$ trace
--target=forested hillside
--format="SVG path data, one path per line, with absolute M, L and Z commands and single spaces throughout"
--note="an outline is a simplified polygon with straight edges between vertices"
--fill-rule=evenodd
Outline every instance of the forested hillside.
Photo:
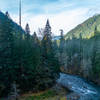
M 50 21 L 47 21 L 42 38 L 43 36 L 42 40 L 39 40 L 35 31 L 33 35 L 30 35 L 30 29 L 28 23 L 26 26 L 25 31 L 18 25 L 12 21 L 8 14 L 9 13 L 3 14 L 1 11 L 0 13 L 0 96 L 12 96 L 12 95 L 16 97 L 19 95 L 17 94 L 24 93 L 29 91 L 36 92 L 42 90 L 44 90 L 50 87 L 54 84 L 56 80 L 59 75 L 59 64 L 58 59 L 55 54 L 54 43 L 52 42 L 52 38 L 51 33 L 52 35 L 51 28 L 49 22 Z
M 62 69 L 64 72 L 76 75 L 77 74 L 88 79 L 93 81 L 98 84 L 100 84 L 99 75 L 100 77 L 100 15 L 96 15 L 92 17 L 87 20 L 69 32 L 64 36 L 63 35 L 63 40 L 60 41 L 63 41 L 63 45 L 66 45 L 63 48 L 62 59 L 64 63 Z M 66 57 L 65 55 L 66 53 Z
M 30 92 L 38 92 L 42 90 L 43 91 L 55 85 L 56 81 L 59 77 L 59 73 L 62 72 L 70 74 L 77 75 L 81 76 L 89 80 L 91 80 L 97 84 L 100 85 L 100 15 L 95 16 L 89 19 L 82 24 L 78 26 L 73 30 L 71 31 L 64 37 L 63 31 L 61 31 L 61 36 L 53 38 L 52 39 L 52 34 L 51 27 L 49 21 L 50 20 L 47 20 L 45 28 L 43 30 L 42 37 L 43 38 L 39 39 L 36 32 L 35 31 L 33 35 L 30 35 L 30 29 L 29 24 L 26 24 L 26 25 L 25 29 L 23 29 L 12 20 L 7 11 L 4 15 L 1 11 L 0 14 L 0 96 L 3 97 L 9 97 L 14 96 L 16 100 L 19 94 Z M 57 43 L 58 39 L 59 37 L 59 44 Z
M 100 73 L 100 31 L 99 24 L 98 24 L 99 25 L 94 26 L 94 31 L 93 29 L 89 29 L 90 26 L 91 28 L 91 25 L 87 26 L 89 27 L 80 27 L 80 24 L 79 26 L 80 28 L 80 32 L 81 31 L 85 30 L 84 31 L 82 34 L 80 34 L 78 33 L 79 37 L 77 39 L 76 35 L 78 34 L 73 32 L 75 31 L 76 30 L 76 32 L 78 32 L 79 31 L 78 28 L 79 30 L 78 26 L 77 29 L 78 30 L 75 29 L 71 31 L 72 32 L 74 33 L 68 33 L 69 34 L 65 36 L 69 36 L 68 35 L 72 36 L 71 39 L 66 39 L 65 41 L 64 34 L 62 37 L 60 41 L 60 48 L 59 46 L 61 58 L 60 62 L 62 65 L 61 69 L 63 72 L 75 75 L 79 75 L 93 81 L 98 84 L 100 85 L 100 79 L 99 81 Z M 93 34 L 94 34 L 92 37 L 88 38 L 84 38 L 81 36 L 86 35 L 84 36 L 88 35 L 88 33 L 90 31 L 92 30 L 93 30 Z M 91 21 L 91 19 L 98 17 L 97 18 L 99 19 L 99 16 L 95 16 L 95 17 L 88 19 Z M 87 33 L 83 33 L 87 31 Z M 87 22 L 88 21 L 84 22 L 87 23 Z M 100 22 L 98 20 L 98 23 Z M 88 32 L 87 30 L 88 29 L 89 30 Z M 85 29 L 83 28 L 87 28 Z M 72 35 L 73 34 L 75 35 Z
M 93 36 L 94 36 L 94 30 L 96 25 L 98 29 L 100 32 L 100 15 L 96 15 L 88 19 L 84 22 L 76 27 L 70 31 L 65 35 L 65 39 L 71 38 L 74 37 L 79 38 L 80 36 L 81 33 L 82 38 L 86 38 L 84 39 L 89 38 Z

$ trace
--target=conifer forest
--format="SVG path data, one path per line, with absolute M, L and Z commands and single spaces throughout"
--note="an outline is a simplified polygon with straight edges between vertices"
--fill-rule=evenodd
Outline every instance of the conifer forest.
M 23 22 L 21 14 L 21 3 L 20 1 L 19 10 L 19 25 L 15 20 L 14 22 L 13 18 L 9 12 L 4 13 L 4 11 L 0 11 L 0 100 L 100 100 L 100 14 L 97 14 L 86 19 L 78 25 L 69 31 L 67 32 L 62 29 L 58 29 L 56 30 L 60 30 L 60 35 L 56 35 L 57 33 L 52 32 L 53 26 L 50 19 L 46 18 L 47 19 L 44 23 L 44 28 L 39 28 L 38 31 L 31 30 L 30 25 L 31 27 L 31 25 L 27 23 L 23 29 L 23 25 L 22 27 Z M 67 19 L 64 19 L 67 24 Z M 60 24 L 64 24 L 57 22 Z M 75 1 L 78 2 L 77 0 Z M 33 33 L 31 32 L 34 31 Z

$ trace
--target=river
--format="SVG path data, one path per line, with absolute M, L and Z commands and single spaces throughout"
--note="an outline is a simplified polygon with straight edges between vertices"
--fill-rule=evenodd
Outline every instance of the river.
M 82 78 L 81 78 L 77 76 L 67 74 L 61 73 L 60 72 L 60 77 L 57 81 L 57 83 L 58 83 L 64 87 L 79 95 L 81 97 L 77 100 L 100 100 L 100 87 L 95 85 L 90 82 L 88 82 Z

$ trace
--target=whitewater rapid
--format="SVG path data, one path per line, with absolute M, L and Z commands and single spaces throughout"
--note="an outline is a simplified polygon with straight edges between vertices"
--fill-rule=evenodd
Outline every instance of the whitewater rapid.
M 70 90 L 78 94 L 79 96 L 80 94 L 80 99 L 78 100 L 100 100 L 100 94 L 98 90 L 97 92 L 97 89 L 95 87 L 88 83 L 83 79 L 79 77 L 72 75 L 61 73 L 60 72 L 60 77 L 57 81 L 57 83 Z

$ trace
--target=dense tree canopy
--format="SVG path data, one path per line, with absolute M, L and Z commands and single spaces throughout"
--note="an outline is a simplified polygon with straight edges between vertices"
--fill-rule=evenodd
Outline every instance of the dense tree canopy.
M 33 35 L 30 35 L 30 29 L 29 24 L 26 24 L 25 30 L 24 30 L 19 26 L 13 22 L 9 16 L 10 15 L 7 11 L 5 15 L 1 13 L 0 14 L 2 20 L 0 22 L 0 96 L 9 96 L 13 89 L 15 89 L 19 88 L 20 92 L 21 93 L 29 91 L 38 92 L 36 91 L 44 90 L 53 86 L 59 76 L 60 71 L 67 73 L 80 75 L 86 78 L 88 78 L 97 83 L 100 84 L 100 79 L 99 81 L 100 73 L 100 32 L 99 32 L 97 27 L 95 26 L 96 27 L 93 34 L 91 38 L 83 38 L 84 33 L 81 32 L 83 32 L 82 30 L 79 34 L 78 32 L 78 37 L 77 39 L 76 34 L 71 34 L 71 38 L 65 38 L 63 34 L 63 30 L 61 30 L 61 34 L 59 42 L 57 39 L 57 41 L 53 39 L 52 40 L 52 36 L 51 27 L 48 19 L 45 28 L 40 31 L 40 33 L 42 36 L 42 38 L 38 38 L 37 34 L 35 31 Z M 12 93 L 15 94 L 17 93 Z
M 9 19 L 8 15 L 8 11 L 5 16 L 4 14 L 5 19 L 0 24 L 0 96 L 6 95 L 4 96 L 7 96 L 12 90 L 13 83 L 15 87 L 16 86 L 18 85 L 19 90 L 20 88 L 20 93 L 28 91 L 33 91 L 35 92 L 40 90 L 44 90 L 47 88 L 51 87 L 56 80 L 57 76 L 58 78 L 59 65 L 58 60 L 55 56 L 53 49 L 53 45 L 51 33 L 51 28 L 49 22 L 49 20 L 47 20 L 47 23 L 44 31 L 43 32 L 43 39 L 41 40 L 38 39 L 36 32 L 35 31 L 33 35 L 30 35 L 30 31 L 29 24 L 27 24 L 25 28 L 25 32 L 20 30 L 17 31 L 15 31 L 15 27 L 14 24 L 11 19 Z M 17 27 L 16 27 L 16 30 L 19 28 Z

